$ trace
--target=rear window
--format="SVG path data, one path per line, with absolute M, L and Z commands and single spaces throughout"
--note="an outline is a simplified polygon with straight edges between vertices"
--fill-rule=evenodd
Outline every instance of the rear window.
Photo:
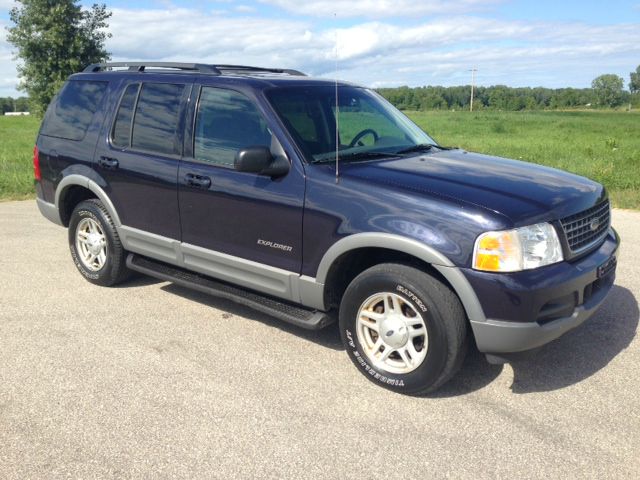
M 48 108 L 44 119 L 41 133 L 44 135 L 78 141 L 83 139 L 95 113 L 106 93 L 108 82 L 96 81 L 68 81 Z

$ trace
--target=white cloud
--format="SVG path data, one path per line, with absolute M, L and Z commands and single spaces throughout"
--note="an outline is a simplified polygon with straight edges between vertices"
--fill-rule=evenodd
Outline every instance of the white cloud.
M 0 14 L 4 13 L 2 12 L 5 11 L 9 12 L 8 11 L 15 6 L 15 1 L 13 0 L 0 0 Z
M 263 3 L 279 7 L 289 12 L 300 15 L 307 15 L 319 17 L 331 17 L 336 16 L 342 18 L 350 17 L 381 18 L 430 15 L 441 14 L 461 14 L 481 10 L 501 2 L 503 0 L 307 0 L 303 1 L 295 0 L 259 0 Z
M 112 52 L 114 59 L 194 59 L 201 61 L 224 63 L 250 62 L 259 64 L 272 63 L 282 63 L 286 66 L 292 66 L 299 62 L 303 51 L 307 54 L 319 45 L 307 25 L 298 22 L 247 17 L 239 18 L 215 15 L 204 15 L 196 10 L 178 8 L 170 10 L 143 10 L 137 11 L 114 9 L 110 30 L 113 34 L 107 45 Z
M 253 13 L 257 10 L 253 7 L 248 5 L 239 5 L 234 8 L 235 12 L 242 13 Z
M 513 40 L 525 38 L 531 34 L 535 27 L 521 23 L 510 23 L 472 17 L 457 17 L 426 23 L 412 27 L 402 27 L 378 22 L 362 24 L 330 32 L 325 35 L 326 39 L 338 38 L 338 59 L 343 60 L 379 54 L 395 54 L 400 49 L 416 50 L 437 49 L 457 43 L 487 42 L 502 40 Z
M 218 12 L 209 12 L 188 8 L 170 7 L 150 10 L 114 9 L 109 28 L 114 36 L 106 43 L 115 60 L 161 60 L 230 63 L 295 68 L 316 75 L 334 76 L 336 35 L 338 40 L 339 78 L 371 86 L 443 84 L 453 85 L 469 83 L 469 68 L 477 66 L 479 83 L 486 85 L 500 83 L 511 85 L 586 86 L 600 73 L 615 73 L 625 76 L 637 65 L 640 54 L 640 28 L 638 24 L 594 25 L 579 23 L 536 23 L 500 20 L 470 15 L 442 17 L 403 27 L 384 21 L 361 22 L 338 30 L 301 20 L 274 19 Z M 11 47 L 6 43 L 3 20 L 0 20 L 0 79 L 9 79 L 9 84 L 0 80 L 0 96 L 15 95 L 15 65 L 11 58 Z
M 15 96 L 18 83 L 17 72 L 16 73 L 15 63 L 13 60 L 12 47 L 6 40 L 6 30 L 7 22 L 0 19 L 0 97 L 11 95 Z

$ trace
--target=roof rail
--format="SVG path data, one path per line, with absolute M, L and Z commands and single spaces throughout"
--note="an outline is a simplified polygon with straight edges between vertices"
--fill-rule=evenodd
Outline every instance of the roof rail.
M 229 65 L 221 64 L 219 65 L 214 65 L 215 68 L 222 72 L 245 73 L 275 73 L 291 75 L 296 76 L 307 76 L 304 73 L 297 70 L 291 69 L 269 68 L 257 67 L 253 66 L 235 65 Z
M 108 63 L 104 63 L 92 64 L 86 67 L 82 72 L 97 72 L 114 67 L 128 67 L 129 70 L 143 72 L 147 67 L 154 68 L 168 68 L 181 70 L 194 71 L 205 73 L 211 73 L 219 75 L 221 72 L 212 65 L 193 63 L 163 62 L 110 62 Z
M 161 62 L 110 62 L 92 64 L 86 67 L 82 72 L 97 72 L 106 70 L 114 67 L 127 68 L 131 71 L 144 72 L 146 68 L 164 68 L 173 69 L 218 75 L 225 73 L 232 74 L 272 73 L 296 76 L 307 76 L 299 71 L 291 69 L 267 68 L 239 65 L 214 65 L 195 63 Z

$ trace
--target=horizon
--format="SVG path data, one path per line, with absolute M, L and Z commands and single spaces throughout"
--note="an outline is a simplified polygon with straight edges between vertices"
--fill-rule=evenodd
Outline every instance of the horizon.
M 375 88 L 443 86 L 470 86 L 472 68 L 477 68 L 476 85 L 484 87 L 503 85 L 513 88 L 590 88 L 592 80 L 602 74 L 612 73 L 621 76 L 627 90 L 630 73 L 640 64 L 640 0 L 617 0 L 604 7 L 600 2 L 499 0 L 428 0 L 420 2 L 380 0 L 312 0 L 302 3 L 286 0 L 237 1 L 233 0 L 162 1 L 138 0 L 104 2 L 114 15 L 109 19 L 109 30 L 114 36 L 105 43 L 113 61 L 190 61 L 206 63 L 232 63 L 300 69 L 314 76 L 334 78 L 338 43 L 338 78 Z M 12 0 L 0 0 L 0 97 L 24 97 L 24 92 L 16 90 L 18 80 L 12 53 L 13 47 L 5 40 Z

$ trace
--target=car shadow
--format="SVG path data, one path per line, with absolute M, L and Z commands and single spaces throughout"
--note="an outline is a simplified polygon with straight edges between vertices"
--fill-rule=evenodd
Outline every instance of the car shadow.
M 122 283 L 115 285 L 109 288 L 123 288 L 142 287 L 157 284 L 164 281 L 147 275 L 140 274 L 136 272 L 131 272 L 130 276 Z
M 590 377 L 605 367 L 622 351 L 627 348 L 636 335 L 640 314 L 637 300 L 631 290 L 615 285 L 598 311 L 581 326 L 569 332 L 557 340 L 534 351 L 522 353 L 512 357 L 509 362 L 514 372 L 514 377 L 511 389 L 513 393 L 520 394 L 558 390 L 576 384 Z M 306 330 L 240 304 L 173 284 L 169 283 L 160 288 L 165 291 L 222 311 L 227 315 L 235 315 L 256 321 L 334 350 L 344 350 L 336 323 L 317 332 Z M 505 366 L 489 364 L 471 339 L 468 352 L 461 369 L 447 384 L 427 396 L 431 398 L 443 398 L 464 395 L 481 389 L 492 383 L 502 372 Z M 150 277 L 136 276 L 122 286 L 142 286 L 161 282 Z
M 217 297 L 171 283 L 160 287 L 164 291 L 181 296 L 188 299 L 222 311 L 224 315 L 238 316 L 255 321 L 258 321 L 268 326 L 302 338 L 309 341 L 334 350 L 344 350 L 344 349 L 336 323 L 317 331 L 307 330 L 300 327 L 290 324 L 271 316 L 229 300 Z
M 615 285 L 598 311 L 580 327 L 568 333 L 556 341 L 544 347 L 530 356 L 520 358 L 511 363 L 515 374 L 512 387 L 513 393 L 527 393 L 557 390 L 580 382 L 590 377 L 608 365 L 617 355 L 628 347 L 636 334 L 640 315 L 637 300 L 629 289 Z
M 616 285 L 596 313 L 581 326 L 569 332 L 555 341 L 534 351 L 521 353 L 509 360 L 515 376 L 511 388 L 513 393 L 520 394 L 558 390 L 578 383 L 592 376 L 605 367 L 622 351 L 628 347 L 636 334 L 640 315 L 636 298 L 630 290 Z M 428 397 L 433 398 L 449 397 L 467 394 L 482 388 L 492 382 L 502 371 L 504 366 L 487 364 L 483 354 L 472 347 L 460 372 L 449 382 Z
M 484 354 L 480 353 L 472 341 L 462 366 L 456 375 L 444 385 L 434 392 L 424 395 L 429 398 L 445 398 L 458 396 L 468 394 L 481 389 L 493 382 L 501 373 L 504 367 L 503 365 L 494 365 L 487 362 Z

